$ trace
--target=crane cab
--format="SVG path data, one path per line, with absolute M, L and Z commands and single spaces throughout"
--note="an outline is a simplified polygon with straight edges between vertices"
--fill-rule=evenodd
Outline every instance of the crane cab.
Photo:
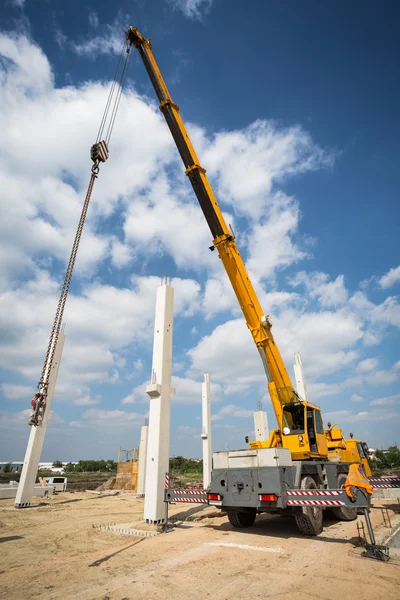
M 324 459 L 328 456 L 328 448 L 323 425 L 321 410 L 318 406 L 297 399 L 282 405 L 282 425 L 281 429 L 282 437 L 282 446 L 289 449 L 294 460 L 315 459 L 319 458 Z

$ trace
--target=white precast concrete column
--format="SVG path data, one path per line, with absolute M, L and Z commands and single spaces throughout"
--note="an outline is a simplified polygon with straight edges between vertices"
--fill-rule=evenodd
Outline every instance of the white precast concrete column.
M 264 441 L 268 440 L 269 436 L 268 419 L 266 411 L 259 410 L 259 411 L 254 412 L 254 418 L 255 440 L 258 441 Z
M 204 381 L 202 384 L 202 433 L 201 435 L 203 447 L 203 489 L 207 489 L 211 481 L 212 459 L 211 419 L 210 396 L 210 380 L 209 375 L 207 372 L 204 376 Z
M 31 429 L 26 452 L 22 471 L 15 502 L 15 508 L 22 508 L 30 505 L 31 503 L 40 460 L 48 421 L 51 416 L 51 406 L 54 394 L 57 377 L 65 338 L 64 334 L 60 332 L 55 350 L 52 367 L 49 376 L 48 391 L 46 401 L 46 406 L 41 425 L 35 426 L 31 426 Z
M 149 421 L 146 469 L 144 517 L 146 523 L 159 523 L 164 521 L 164 499 L 165 473 L 169 471 L 170 441 L 170 410 L 171 398 L 175 391 L 171 386 L 172 362 L 173 318 L 174 289 L 166 281 L 157 289 L 153 352 L 152 373 L 151 384 L 147 386 L 146 391 L 150 398 Z
M 141 426 L 141 432 L 139 448 L 139 456 L 138 467 L 139 471 L 138 476 L 138 488 L 137 490 L 138 496 L 144 496 L 145 492 L 146 468 L 147 453 L 148 433 L 148 425 Z
M 302 362 L 300 353 L 295 353 L 294 358 L 294 370 L 296 385 L 296 390 L 298 394 L 303 400 L 307 399 L 306 385 L 305 380 Z

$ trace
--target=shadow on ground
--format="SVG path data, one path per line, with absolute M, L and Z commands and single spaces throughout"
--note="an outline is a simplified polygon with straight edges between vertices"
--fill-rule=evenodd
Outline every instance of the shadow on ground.
M 255 523 L 252 527 L 240 529 L 235 529 L 228 521 L 218 525 L 212 524 L 205 524 L 206 527 L 223 532 L 228 532 L 239 531 L 245 534 L 255 534 L 263 536 L 269 536 L 284 539 L 294 538 L 303 539 L 306 537 L 298 531 L 293 517 L 287 517 L 276 515 L 265 515 L 258 515 Z M 343 544 L 345 542 L 353 544 L 355 546 L 359 546 L 360 542 L 358 536 L 347 538 L 337 538 L 327 537 L 322 534 L 310 538 L 318 541 Z M 326 516 L 324 519 L 324 530 L 329 530 L 338 524 L 338 521 Z
M 113 553 L 105 556 L 95 561 L 89 565 L 87 566 L 92 567 L 97 567 L 101 565 L 103 563 L 109 560 L 115 556 L 129 549 L 145 540 L 147 538 L 141 538 L 128 546 L 124 547 L 125 548 L 120 549 Z

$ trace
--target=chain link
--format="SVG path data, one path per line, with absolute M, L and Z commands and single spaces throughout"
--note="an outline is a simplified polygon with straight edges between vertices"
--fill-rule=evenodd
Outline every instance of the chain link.
M 37 402 L 34 406 L 34 412 L 29 423 L 33 425 L 38 425 L 44 414 L 46 399 L 48 391 L 49 378 L 54 358 L 55 351 L 61 327 L 64 310 L 78 250 L 93 189 L 94 183 L 99 171 L 98 161 L 93 166 L 86 196 L 82 209 L 78 226 L 65 275 L 61 292 L 50 336 L 49 342 L 46 354 L 40 379 L 37 386 L 38 392 L 35 397 Z

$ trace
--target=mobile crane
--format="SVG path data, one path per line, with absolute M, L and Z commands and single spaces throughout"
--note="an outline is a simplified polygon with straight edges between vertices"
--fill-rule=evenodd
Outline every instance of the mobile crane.
M 160 103 L 159 107 L 165 118 L 185 167 L 185 174 L 189 179 L 213 237 L 211 251 L 217 250 L 233 288 L 262 361 L 268 382 L 268 388 L 278 426 L 265 442 L 250 442 L 250 449 L 227 452 L 214 453 L 212 479 L 208 493 L 209 503 L 227 510 L 231 524 L 236 527 L 247 527 L 253 524 L 258 512 L 279 512 L 290 507 L 300 531 L 307 535 L 317 535 L 322 529 L 322 505 L 333 506 L 336 516 L 344 520 L 356 519 L 357 508 L 368 504 L 364 497 L 359 504 L 321 500 L 284 500 L 285 494 L 305 494 L 315 498 L 315 494 L 333 494 L 344 485 L 350 463 L 344 462 L 347 449 L 346 442 L 340 428 L 332 427 L 325 431 L 320 407 L 299 396 L 295 391 L 272 333 L 270 317 L 264 313 L 237 246 L 232 228 L 226 223 L 204 169 L 201 165 L 181 117 L 179 107 L 173 102 L 154 56 L 150 40 L 144 38 L 137 28 L 130 26 L 126 33 L 126 39 L 139 53 Z M 349 461 L 360 462 L 356 449 Z M 310 490 L 300 492 L 287 490 Z M 261 494 L 265 489 L 269 493 Z

